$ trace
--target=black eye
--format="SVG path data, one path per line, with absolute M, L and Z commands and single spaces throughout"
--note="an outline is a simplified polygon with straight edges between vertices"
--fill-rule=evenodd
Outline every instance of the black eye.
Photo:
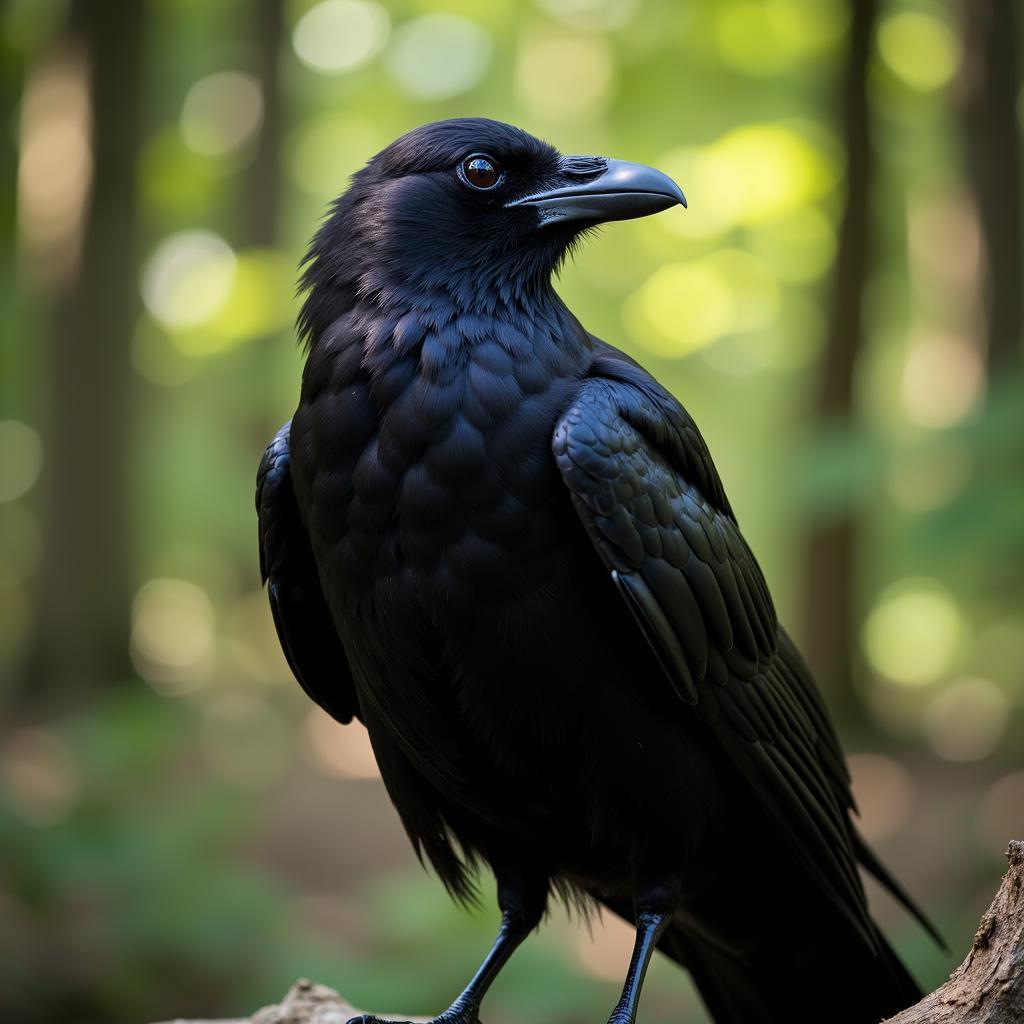
M 489 189 L 495 186 L 501 177 L 501 173 L 496 163 L 490 157 L 478 154 L 466 158 L 461 165 L 462 176 L 466 182 L 475 188 L 483 190 Z

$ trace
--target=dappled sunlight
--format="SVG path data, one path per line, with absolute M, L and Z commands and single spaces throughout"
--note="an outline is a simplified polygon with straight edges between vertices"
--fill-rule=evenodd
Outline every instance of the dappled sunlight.
M 253 141 L 258 134 L 263 116 L 263 99 L 259 80 L 249 74 L 230 70 L 214 73 L 199 80 L 190 87 L 183 104 L 180 119 L 180 128 L 185 144 L 198 153 L 207 156 L 222 156 L 232 152 Z
M 624 317 L 634 339 L 643 347 L 659 355 L 684 356 L 729 334 L 762 330 L 771 324 L 779 310 L 780 298 L 777 282 L 767 264 L 738 249 L 722 249 L 698 260 L 669 264 L 658 268 L 648 280 L 624 305 Z
M 172 334 L 172 343 L 189 356 L 213 355 L 244 341 L 276 332 L 290 326 L 292 319 L 293 270 L 275 250 L 246 250 L 237 253 L 230 287 L 223 301 L 199 329 L 192 331 L 177 331 Z
M 732 130 L 705 147 L 696 150 L 686 149 L 667 154 L 663 163 L 668 173 L 679 172 L 685 189 L 692 197 L 699 222 L 695 230 L 698 236 L 709 235 L 708 223 L 717 224 L 724 230 L 735 226 L 760 224 L 812 203 L 828 193 L 835 183 L 838 173 L 833 157 L 813 141 L 802 125 L 786 122 L 746 125 Z M 680 220 L 672 228 L 685 236 L 687 221 Z
M 223 307 L 231 292 L 237 268 L 237 258 L 231 246 L 221 237 L 206 230 L 190 230 L 177 233 L 165 239 L 153 253 L 144 271 L 142 283 L 142 294 L 150 313 L 166 326 L 173 329 L 190 328 L 207 322 Z
M 390 32 L 390 18 L 385 7 L 370 0 L 324 0 L 305 12 L 296 24 L 292 36 L 293 47 L 301 61 L 315 70 L 326 73 L 335 73 L 352 71 L 366 64 L 384 48 Z
M 938 6 L 893 10 L 884 15 L 878 29 L 878 51 L 886 67 L 902 82 L 914 90 L 925 92 L 938 89 L 948 84 L 956 73 L 961 57 L 959 42 L 947 20 L 938 13 Z
M 904 368 L 901 385 L 902 396 L 907 416 L 917 425 L 932 429 L 949 427 L 961 420 L 977 407 L 982 397 L 984 382 L 984 370 L 980 355 L 974 347 L 956 338 L 924 336 L 912 341 Z
M 7 71 L 11 193 L 5 231 L 11 266 L 0 287 L 8 314 L 0 365 L 0 684 L 9 698 L 0 743 L 0 988 L 13 981 L 18 1011 L 53 995 L 39 1022 L 239 1018 L 304 975 L 336 985 L 367 1008 L 427 1013 L 446 1004 L 495 934 L 494 879 L 480 877 L 481 909 L 465 914 L 417 863 L 382 783 L 365 726 L 339 724 L 303 692 L 283 654 L 258 564 L 253 489 L 263 446 L 294 413 L 305 359 L 295 331 L 301 258 L 330 204 L 374 155 L 415 125 L 474 114 L 514 123 L 561 149 L 652 165 L 679 183 L 690 205 L 588 232 L 559 271 L 554 287 L 585 328 L 648 367 L 698 423 L 786 628 L 813 665 L 850 763 L 861 831 L 959 951 L 969 946 L 982 890 L 993 889 L 1007 840 L 1024 837 L 1024 586 L 1022 341 L 993 335 L 1014 296 L 993 317 L 991 212 L 1013 208 L 1014 189 L 997 181 L 1014 131 L 1024 130 L 1024 87 L 991 124 L 970 100 L 996 62 L 978 52 L 981 20 L 931 0 L 880 3 L 869 33 L 856 0 L 490 0 L 288 0 L 281 7 L 173 2 L 125 6 L 145 19 L 140 44 L 127 47 L 128 17 L 98 24 L 104 5 L 17 0 L 0 15 L 0 59 Z M 485 1020 L 606 1020 L 630 957 L 635 931 L 610 912 L 587 928 L 558 907 L 512 960 L 481 1013 Z M 708 1017 L 689 981 L 663 956 L 653 963 L 640 1012 L 645 1024 L 693 1024 Z M 915 976 L 930 988 L 949 968 L 884 901 L 879 921 Z M 849 151 L 849 55 L 862 51 L 869 151 Z M 856 229 L 843 215 L 851 183 L 866 196 L 863 280 Z M 77 625 L 89 654 L 61 673 L 46 665 Z M 102 608 L 115 609 L 110 634 L 81 628 Z M 85 53 L 87 21 L 107 45 L 99 63 Z M 344 490 L 341 474 L 328 472 L 311 486 Z M 111 67 L 135 88 L 109 88 Z
M 157 692 L 170 696 L 178 696 L 201 688 L 210 682 L 214 666 L 215 643 L 214 638 L 215 616 L 213 605 L 205 591 L 196 584 L 180 579 L 155 579 L 146 583 L 137 593 L 132 608 L 131 653 L 137 670 Z
M 912 687 L 926 686 L 938 680 L 950 670 L 967 634 L 967 625 L 952 594 L 937 581 L 921 577 L 901 580 L 887 588 L 880 596 L 867 618 L 862 637 L 865 652 L 873 668 L 894 682 Z
M 150 313 L 169 330 L 169 343 L 186 357 L 199 358 L 218 354 L 244 341 L 286 328 L 292 321 L 293 271 L 278 252 L 271 250 L 247 250 L 235 253 L 221 238 L 205 232 L 184 232 L 165 241 L 154 254 L 143 280 L 143 292 Z M 188 369 L 161 351 L 163 347 L 144 326 L 136 337 L 136 361 L 142 372 L 157 382 L 172 384 L 189 379 Z
M 68 46 L 44 60 L 29 74 L 22 99 L 18 167 L 18 229 L 30 260 L 30 270 L 42 280 L 51 284 L 68 276 L 76 264 L 80 242 L 79 234 L 92 172 L 91 124 L 85 54 Z
M 529 36 L 521 43 L 516 74 L 516 88 L 525 105 L 540 117 L 553 118 L 592 116 L 604 110 L 613 90 L 615 78 L 614 54 L 608 41 L 601 36 L 571 35 L 561 36 L 547 32 Z

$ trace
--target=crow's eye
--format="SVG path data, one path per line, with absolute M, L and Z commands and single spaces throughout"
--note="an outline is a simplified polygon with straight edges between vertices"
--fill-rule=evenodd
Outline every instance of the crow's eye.
M 462 176 L 467 183 L 477 189 L 486 190 L 495 186 L 501 178 L 501 173 L 495 161 L 486 155 L 477 154 L 466 158 L 461 165 Z

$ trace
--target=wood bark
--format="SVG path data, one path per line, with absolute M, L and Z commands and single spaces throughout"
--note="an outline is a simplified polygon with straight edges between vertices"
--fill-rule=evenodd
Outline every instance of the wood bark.
M 1024 1020 L 1024 842 L 1011 842 L 1007 853 L 1009 869 L 990 907 L 982 918 L 967 957 L 942 986 L 883 1024 L 1021 1024 Z M 361 1012 L 353 1007 L 333 989 L 305 980 L 299 980 L 280 1004 L 263 1008 L 251 1017 L 219 1022 L 178 1021 L 173 1024 L 342 1024 Z M 388 1015 L 397 1020 L 424 1020 L 400 1015 Z

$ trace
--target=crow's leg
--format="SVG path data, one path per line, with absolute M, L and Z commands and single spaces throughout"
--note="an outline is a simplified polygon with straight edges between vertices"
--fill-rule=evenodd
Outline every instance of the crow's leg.
M 636 933 L 634 948 L 621 995 L 609 1020 L 609 1024 L 635 1024 L 637 1009 L 646 971 L 659 939 L 671 921 L 674 908 L 674 904 L 666 890 L 660 887 L 656 887 L 637 896 L 635 913 Z
M 539 923 L 546 907 L 548 891 L 548 878 L 533 878 L 526 882 L 520 874 L 498 875 L 498 903 L 503 915 L 497 938 L 484 960 L 465 988 L 448 1009 L 433 1019 L 429 1024 L 473 1024 L 477 1023 L 481 1001 L 493 982 L 513 953 L 527 936 Z M 395 1024 L 371 1015 L 361 1015 L 350 1020 L 347 1024 Z

